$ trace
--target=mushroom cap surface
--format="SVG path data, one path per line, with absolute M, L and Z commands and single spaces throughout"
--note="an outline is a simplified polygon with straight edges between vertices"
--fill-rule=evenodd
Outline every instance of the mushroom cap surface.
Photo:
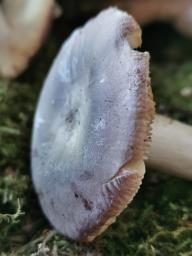
M 34 124 L 32 147 L 32 172 L 33 180 L 43 211 L 53 226 L 60 232 L 71 239 L 81 241 L 91 241 L 109 226 L 132 199 L 138 190 L 144 174 L 145 169 L 143 161 L 150 141 L 150 127 L 154 114 L 154 107 L 150 85 L 149 70 L 149 54 L 132 50 L 141 45 L 141 30 L 133 18 L 126 13 L 113 7 L 103 11 L 97 16 L 89 21 L 82 28 L 76 29 L 62 47 L 52 66 L 43 88 L 37 109 Z

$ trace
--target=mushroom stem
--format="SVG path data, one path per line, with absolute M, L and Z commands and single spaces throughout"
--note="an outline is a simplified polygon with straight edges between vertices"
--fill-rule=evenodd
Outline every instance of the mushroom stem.
M 192 180 L 192 127 L 188 125 L 182 123 L 160 115 L 157 115 L 154 122 L 153 127 L 153 132 L 152 141 L 149 154 L 149 158 L 147 162 L 148 166 L 149 166 L 157 170 L 161 170 L 174 175 L 183 177 Z

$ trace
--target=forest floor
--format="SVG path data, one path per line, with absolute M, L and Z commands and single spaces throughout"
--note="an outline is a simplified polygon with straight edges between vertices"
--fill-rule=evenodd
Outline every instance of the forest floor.
M 130 205 L 118 218 L 116 222 L 90 245 L 79 244 L 64 239 L 64 237 L 54 232 L 43 215 L 31 182 L 30 165 L 30 145 L 33 117 L 40 90 L 50 66 L 61 44 L 71 32 L 73 28 L 81 23 L 67 24 L 62 24 L 62 18 L 54 23 L 52 30 L 42 49 L 32 61 L 28 70 L 19 78 L 11 81 L 0 79 L 0 256 L 23 255 L 31 255 L 35 256 L 46 255 L 74 255 L 145 256 L 192 256 L 192 182 L 170 176 L 148 169 L 140 190 Z M 157 111 L 192 125 L 192 94 L 185 95 L 182 91 L 192 90 L 192 39 L 184 37 L 165 24 L 155 24 L 144 28 L 142 50 L 148 50 L 151 54 L 151 68 L 152 86 L 157 106 Z

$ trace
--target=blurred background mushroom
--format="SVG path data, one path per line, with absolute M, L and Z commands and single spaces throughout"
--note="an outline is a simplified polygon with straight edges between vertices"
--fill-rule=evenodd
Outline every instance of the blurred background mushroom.
M 58 6 L 56 6 L 54 0 L 13 0 L 3 0 L 0 4 L 0 76 L 8 78 L 13 78 L 17 76 L 23 72 L 28 66 L 30 59 L 36 52 L 42 44 L 50 26 L 52 19 L 59 14 Z
M 118 6 L 120 8 L 130 13 L 137 21 L 141 25 L 145 25 L 151 22 L 160 21 L 170 23 L 174 25 L 180 32 L 190 36 L 192 36 L 192 0 L 131 0 L 111 0 L 99 1 L 95 0 L 91 1 L 87 0 L 76 1 L 74 0 L 70 3 L 65 0 L 64 14 L 67 18 L 71 19 L 75 18 L 96 13 L 100 10 L 110 5 Z

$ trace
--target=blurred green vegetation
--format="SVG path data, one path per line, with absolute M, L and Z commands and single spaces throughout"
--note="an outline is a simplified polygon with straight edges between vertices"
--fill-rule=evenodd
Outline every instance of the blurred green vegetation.
M 192 189 L 191 182 L 152 171 L 148 171 L 141 188 L 134 200 L 113 225 L 90 245 L 77 244 L 66 240 L 60 235 L 54 233 L 42 213 L 32 186 L 30 174 L 30 144 L 33 116 L 41 87 L 50 65 L 62 42 L 70 32 L 80 21 L 65 29 L 62 18 L 55 23 L 48 39 L 42 49 L 33 60 L 28 70 L 18 79 L 11 81 L 0 79 L 0 86 L 0 256 L 15 255 L 75 255 L 146 256 L 192 256 Z M 151 52 L 151 69 L 152 83 L 158 111 L 188 123 L 192 123 L 192 96 L 190 92 L 192 85 L 192 40 L 181 35 L 165 24 L 155 24 L 144 29 L 144 42 L 142 50 L 147 50 Z

